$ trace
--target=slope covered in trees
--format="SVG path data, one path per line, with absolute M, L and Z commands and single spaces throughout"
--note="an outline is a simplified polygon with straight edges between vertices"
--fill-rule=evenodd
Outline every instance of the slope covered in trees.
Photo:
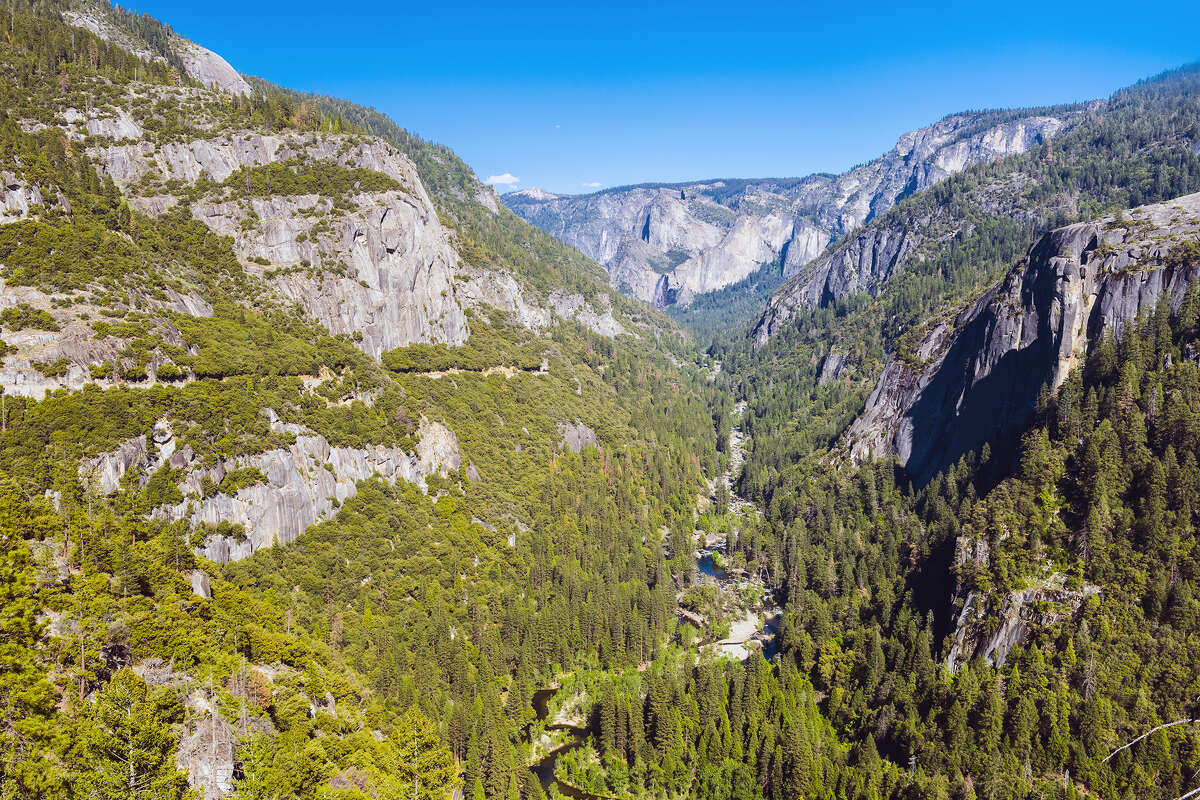
M 223 130 L 331 136 L 346 149 L 363 144 L 366 128 L 282 91 L 232 99 L 194 87 L 168 64 L 147 63 L 57 18 L 66 5 L 13 3 L 0 56 L 5 74 L 2 167 L 34 202 L 0 225 L 6 291 L 26 292 L 37 305 L 14 306 L 4 327 L 27 348 L 34 331 L 77 337 L 95 384 L 36 397 L 4 397 L 0 430 L 3 518 L 3 749 L 0 790 L 5 797 L 174 797 L 194 788 L 248 797 L 373 797 L 416 786 L 419 796 L 438 797 L 462 785 L 496 797 L 536 792 L 521 744 L 532 688 L 595 653 L 607 667 L 649 659 L 673 632 L 675 565 L 667 554 L 686 552 L 695 497 L 720 466 L 712 414 L 717 395 L 668 321 L 619 302 L 611 308 L 625 334 L 607 335 L 549 314 L 536 325 L 497 310 L 472 312 L 467 345 L 393 349 L 379 362 L 277 296 L 273 276 L 192 215 L 192 204 L 215 193 L 231 204 L 309 196 L 352 202 L 366 192 L 423 191 L 367 170 L 288 162 L 244 171 L 227 181 L 147 182 L 125 190 L 104 175 L 98 155 L 113 137 L 64 134 L 63 112 L 95 104 L 132 120 L 159 146 L 216 138 Z M 414 481 L 366 478 L 349 497 L 332 461 L 301 464 L 303 473 L 334 472 L 339 488 L 332 513 L 293 544 L 268 547 L 238 563 L 211 563 L 201 555 L 210 537 L 245 541 L 241 525 L 195 525 L 188 506 L 268 490 L 278 478 L 237 460 L 286 451 L 307 436 L 355 454 L 394 448 L 416 455 L 429 419 L 449 430 L 454 460 Z M 504 211 L 495 219 L 473 201 L 443 223 L 452 234 L 470 212 L 497 240 L 454 238 L 465 257 L 479 249 L 478 266 L 506 268 L 538 297 L 602 296 L 595 265 L 554 245 Z M 151 458 L 123 464 L 114 486 L 104 485 L 95 464 L 147 441 Z M 168 211 L 139 203 L 160 192 L 176 199 Z
M 720 371 L 661 315 L 606 293 L 600 268 L 501 209 L 458 157 L 360 106 L 259 84 L 253 97 L 224 96 L 193 84 L 175 59 L 173 32 L 150 19 L 114 10 L 108 20 L 164 60 L 145 61 L 60 19 L 67 3 L 13 1 L 0 48 L 0 160 L 8 214 L 0 225 L 7 391 L 0 406 L 0 798 L 173 798 L 190 792 L 263 799 L 408 797 L 537 800 L 544 790 L 529 765 L 548 726 L 535 719 L 534 690 L 562 684 L 592 736 L 557 762 L 561 779 L 598 795 L 635 798 L 1175 798 L 1196 786 L 1199 726 L 1174 724 L 1117 751 L 1144 731 L 1198 715 L 1200 605 L 1195 537 L 1200 450 L 1200 292 L 1193 286 L 1175 314 L 1165 303 L 1101 345 L 1056 394 L 1046 394 L 1012 464 L 985 449 L 917 488 L 892 461 L 850 467 L 830 453 L 888 353 L 907 358 L 919 335 L 995 279 L 1045 226 L 1198 188 L 1196 70 L 1185 70 L 1123 91 L 1045 151 L 973 168 L 903 202 L 872 225 L 918 231 L 930 244 L 877 291 L 802 311 L 764 347 L 720 346 Z M 244 232 L 266 222 L 243 209 L 302 207 L 315 238 L 388 192 L 419 200 L 433 198 L 427 226 L 458 252 L 456 267 L 521 290 L 505 309 L 486 302 L 466 308 L 464 342 L 415 340 L 373 356 L 355 331 L 339 333 L 279 294 L 291 279 L 350 268 L 246 255 Z M 696 528 L 725 536 L 727 570 L 765 576 L 782 608 L 776 659 L 714 660 L 677 611 L 695 577 Z M 127 125 L 157 149 L 218 140 L 227 130 L 328 143 L 326 157 L 246 164 L 226 177 L 114 179 L 100 167 Z M 213 540 L 240 547 L 259 533 L 230 518 L 247 504 L 296 514 L 279 489 L 331 485 L 327 508 L 301 534 L 211 561 Z M 736 516 L 714 481 L 728 466 L 735 395 L 748 399 L 752 454 L 737 488 L 759 506 Z M 352 160 L 380 136 L 416 165 L 404 180 Z M 22 389 L 34 375 L 53 381 L 83 363 L 87 379 L 46 393 Z M 230 234 L 211 228 L 199 204 L 244 210 Z M 65 121 L 70 109 L 93 110 L 114 135 L 87 133 Z M 393 473 L 347 478 L 347 462 L 400 463 Z M 63 340 L 68 354 L 17 367 L 35 348 Z M 1024 630 L 988 648 L 1015 613 Z M 304 482 L 290 484 L 271 465 L 291 463 Z M 446 293 L 482 292 L 459 273 Z

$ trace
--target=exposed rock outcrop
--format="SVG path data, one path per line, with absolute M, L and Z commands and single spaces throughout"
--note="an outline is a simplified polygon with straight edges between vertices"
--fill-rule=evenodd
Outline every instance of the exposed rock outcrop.
M 508 272 L 497 269 L 461 268 L 455 295 L 466 308 L 479 308 L 488 306 L 507 312 L 513 322 L 532 330 L 538 331 L 552 324 L 556 317 L 564 321 L 573 321 L 598 334 L 609 337 L 630 333 L 614 315 L 611 298 L 605 295 L 597 295 L 591 302 L 579 294 L 554 291 L 543 301 L 522 288 L 521 284 Z
M 210 577 L 207 574 L 199 570 L 195 570 L 186 576 L 192 588 L 193 593 L 202 598 L 208 599 L 212 598 Z
M 197 82 L 207 87 L 240 96 L 251 95 L 252 89 L 243 77 L 221 56 L 195 43 L 173 34 L 167 41 L 167 46 L 180 58 L 188 75 Z M 85 29 L 147 61 L 164 61 L 163 56 L 148 47 L 144 41 L 124 30 L 110 16 L 112 11 L 96 3 L 94 7 L 68 11 L 62 16 L 68 24 Z
M 598 446 L 598 440 L 594 431 L 590 427 L 577 420 L 572 423 L 559 423 L 558 427 L 561 438 L 559 446 L 572 452 L 578 454 L 587 446 Z
M 0 172 L 0 224 L 14 221 L 27 217 L 32 207 L 42 205 L 44 201 L 41 193 L 37 186 L 31 185 L 21 180 L 12 172 Z
M 827 305 L 856 292 L 875 292 L 902 264 L 924 239 L 920 233 L 902 228 L 881 225 L 864 228 L 839 247 L 824 253 L 806 266 L 800 279 L 773 295 L 754 332 L 755 341 L 760 345 L 778 332 L 794 318 L 797 309 Z
M 998 605 L 986 593 L 970 587 L 975 573 L 988 567 L 991 559 L 991 550 L 986 540 L 969 534 L 957 538 L 955 557 L 956 586 L 951 605 L 956 614 L 954 631 L 945 664 L 950 671 L 956 672 L 978 655 L 993 667 L 1002 667 L 1013 648 L 1026 642 L 1033 631 L 1062 622 L 1073 617 L 1089 597 L 1099 594 L 1099 588 L 1088 583 L 1068 589 L 1066 578 L 1061 572 L 1052 572 L 1049 562 L 1044 564 L 1040 575 L 1028 581 L 1029 586 L 1006 593 L 998 602 L 999 610 L 994 615 L 988 611 Z
M 91 482 L 102 494 L 111 494 L 117 491 L 124 476 L 136 469 L 145 469 L 148 463 L 147 437 L 142 435 L 125 441 L 114 450 L 103 453 L 95 458 L 86 460 L 80 466 L 80 474 L 84 481 Z
M 209 717 L 196 723 L 191 733 L 181 739 L 176 755 L 176 761 L 180 769 L 187 772 L 189 784 L 198 789 L 203 800 L 220 800 L 234 793 L 234 740 L 232 728 L 222 719 Z
M 1100 589 L 1089 584 L 1077 589 L 1066 589 L 1064 575 L 1056 572 L 1031 587 L 1013 591 L 1004 596 L 998 615 L 991 619 L 986 612 L 984 596 L 975 591 L 969 592 L 957 618 L 953 641 L 946 662 L 946 667 L 954 673 L 976 656 L 980 656 L 992 667 L 1003 666 L 1011 649 L 1026 642 L 1032 629 L 1053 625 L 1073 617 L 1088 597 L 1098 594 Z
M 204 557 L 219 562 L 239 560 L 262 548 L 294 541 L 312 524 L 330 517 L 341 503 L 357 494 L 358 482 L 377 475 L 390 482 L 405 480 L 423 485 L 423 473 L 416 457 L 397 448 L 378 446 L 363 448 L 332 447 L 323 436 L 299 435 L 291 447 L 238 458 L 211 468 L 190 471 L 181 488 L 185 495 L 203 496 L 202 478 L 218 483 L 228 471 L 241 467 L 256 467 L 266 476 L 267 482 L 240 489 L 235 495 L 217 494 L 198 501 L 188 500 L 160 511 L 167 519 L 189 519 L 193 524 L 215 526 L 224 521 L 244 526 L 247 536 L 240 541 L 230 536 L 209 536 L 202 549 Z
M 12 286 L 0 277 L 0 310 L 25 305 L 46 313 L 54 320 L 57 331 L 31 327 L 4 331 L 3 340 L 10 349 L 0 365 L 0 385 L 8 395 L 41 398 L 45 392 L 60 389 L 78 390 L 90 382 L 104 388 L 126 383 L 126 376 L 116 373 L 97 378 L 90 368 L 118 360 L 128 341 L 116 336 L 99 336 L 92 325 L 91 319 L 103 318 L 101 307 L 75 298 L 68 308 L 55 306 L 55 297 L 28 286 Z M 150 308 L 205 317 L 212 314 L 211 306 L 195 294 L 182 294 L 172 288 L 163 292 L 163 299 L 137 298 Z M 135 381 L 139 385 L 154 385 L 156 368 L 169 359 L 157 355 L 146 363 L 146 374 Z M 172 324 L 164 322 L 157 330 L 165 343 L 177 346 L 186 344 Z M 60 363 L 58 370 L 46 368 Z
M 418 466 L 423 475 L 440 474 L 444 477 L 451 471 L 461 468 L 461 459 L 457 437 L 448 427 L 441 423 L 422 418 L 418 427 L 418 441 L 417 448 Z
M 504 194 L 503 203 L 522 217 L 607 266 L 613 286 L 630 295 L 661 306 L 689 302 L 695 296 L 736 283 L 767 264 L 778 261 L 785 277 L 796 274 L 830 243 L 883 213 L 898 201 L 974 164 L 1026 151 L 1054 137 L 1078 117 L 1080 107 L 1047 113 L 1032 111 L 967 113 L 949 116 L 931 126 L 903 135 L 889 153 L 839 176 L 815 175 L 800 179 L 724 180 L 703 183 L 635 186 L 576 196 L 555 195 L 536 188 Z M 853 283 L 853 270 L 839 278 L 839 264 L 831 264 L 814 283 L 818 293 L 824 280 Z M 865 272 L 889 271 L 903 252 L 892 242 L 893 253 Z M 846 254 L 859 264 L 860 274 L 866 253 Z
M 846 358 L 845 354 L 831 350 L 822 362 L 818 380 L 819 385 L 825 385 L 837 379 L 841 374 L 846 364 Z
M 413 455 L 400 449 L 378 445 L 364 448 L 333 447 L 325 437 L 306 432 L 301 427 L 280 423 L 272 411 L 266 409 L 273 431 L 296 436 L 291 447 L 226 460 L 209 467 L 199 466 L 190 446 L 178 449 L 164 422 L 155 429 L 155 459 L 151 463 L 146 436 L 136 437 L 80 465 L 81 476 L 92 477 L 101 491 L 111 494 L 119 489 L 123 475 L 140 468 L 143 480 L 164 463 L 187 473 L 179 486 L 186 499 L 176 505 L 159 508 L 154 514 L 170 520 L 187 519 L 194 525 L 217 526 L 221 521 L 243 526 L 247 535 L 241 539 L 226 535 L 209 535 L 201 549 L 202 556 L 217 562 L 237 561 L 264 547 L 292 542 L 313 523 L 329 518 L 343 502 L 357 494 L 359 482 L 376 475 L 389 482 L 403 480 L 418 484 L 424 490 L 424 476 L 436 473 L 445 475 L 462 467 L 456 435 L 442 423 L 421 420 L 417 450 Z M 247 467 L 258 469 L 267 481 L 239 489 L 235 494 L 211 493 L 204 486 L 218 486 L 229 471 Z M 192 581 L 196 593 L 204 595 L 208 585 L 193 572 Z
M 216 53 L 188 40 L 179 38 L 172 40 L 172 47 L 182 60 L 189 75 L 202 85 L 238 96 L 247 96 L 252 94 L 252 89 L 245 79 L 222 57 Z
M 1105 334 L 1117 333 L 1142 312 L 1150 312 L 1163 297 L 1177 310 L 1190 281 L 1200 275 L 1196 244 L 1200 239 L 1200 193 L 1132 210 L 1129 219 L 1109 217 L 1056 229 L 1041 239 L 1004 279 L 951 322 L 937 324 L 908 359 L 891 357 L 863 411 L 848 433 L 848 445 L 855 460 L 896 455 L 915 479 L 922 482 L 965 453 L 991 443 L 994 448 L 1013 448 L 1009 435 L 1027 424 L 1043 385 L 1056 390 L 1074 367 Z
M 267 134 L 240 132 L 218 137 L 154 146 L 148 142 L 107 146 L 96 151 L 104 172 L 124 189 L 150 179 L 193 184 L 203 178 L 221 182 L 239 169 L 295 159 L 336 163 L 344 167 L 369 169 L 394 179 L 403 188 L 355 195 L 350 210 L 337 209 L 328 198 L 312 195 L 254 197 L 247 200 L 204 199 L 193 206 L 193 216 L 220 234 L 233 237 L 238 256 L 249 262 L 267 262 L 271 271 L 267 281 L 286 300 L 296 303 L 335 334 L 357 334 L 360 348 L 372 355 L 416 342 L 463 344 L 469 333 L 465 312 L 456 297 L 454 272 L 458 262 L 411 160 L 382 140 L 332 135 Z

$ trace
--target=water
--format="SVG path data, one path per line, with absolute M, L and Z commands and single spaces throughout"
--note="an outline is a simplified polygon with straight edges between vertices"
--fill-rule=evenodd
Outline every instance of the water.
M 705 551 L 702 556 L 698 559 L 698 569 L 705 575 L 718 579 L 722 578 L 724 574 L 724 570 L 717 567 L 714 562 L 712 551 Z
M 599 796 L 590 794 L 570 785 L 558 782 L 555 775 L 558 760 L 560 756 L 581 746 L 591 732 L 590 724 L 584 728 L 566 725 L 546 725 L 545 730 L 567 731 L 571 737 L 566 743 L 547 753 L 531 768 L 545 793 L 550 794 L 551 786 L 556 787 L 560 795 L 577 800 L 603 800 Z M 536 689 L 531 700 L 538 721 L 543 721 L 548 717 L 548 701 L 559 690 L 552 688 Z
M 778 636 L 780 623 L 782 619 L 782 612 L 777 612 L 766 617 L 764 626 L 764 630 L 770 634 L 768 639 L 763 643 L 763 658 L 770 660 L 779 653 L 779 649 Z

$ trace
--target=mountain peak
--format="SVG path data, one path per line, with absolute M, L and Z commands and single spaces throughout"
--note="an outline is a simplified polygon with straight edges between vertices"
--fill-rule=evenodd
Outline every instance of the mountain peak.
M 503 194 L 505 198 L 510 199 L 521 198 L 538 201 L 545 201 L 557 199 L 562 196 L 547 191 L 537 186 L 526 189 L 517 190 Z

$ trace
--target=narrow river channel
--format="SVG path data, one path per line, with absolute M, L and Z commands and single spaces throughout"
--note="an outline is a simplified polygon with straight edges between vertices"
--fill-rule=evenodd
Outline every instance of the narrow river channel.
M 589 735 L 594 732 L 589 718 L 588 724 L 582 727 L 567 725 L 545 725 L 545 731 L 565 731 L 570 737 L 568 741 L 547 753 L 531 767 L 543 789 L 549 796 L 552 786 L 556 787 L 560 795 L 578 800 L 604 800 L 601 796 L 591 794 L 557 780 L 555 774 L 559 757 L 564 754 L 581 746 Z M 548 716 L 548 705 L 550 698 L 559 690 L 552 688 L 544 688 L 535 691 L 532 698 L 532 704 L 537 720 L 544 722 Z
M 595 724 L 589 715 L 585 725 L 545 724 L 543 730 L 564 732 L 568 739 L 556 748 L 545 753 L 531 768 L 545 793 L 550 796 L 552 787 L 556 788 L 560 795 L 575 800 L 606 800 L 605 796 L 593 794 L 559 781 L 555 774 L 560 757 L 584 744 L 589 735 L 595 735 Z M 752 505 L 734 491 L 734 480 L 744 458 L 742 430 L 738 423 L 731 429 L 729 469 L 718 478 L 730 491 L 731 510 L 737 513 Z M 767 607 L 762 618 L 762 630 L 765 635 L 760 638 L 764 657 L 770 659 L 778 652 L 777 635 L 782 612 L 778 607 Z M 725 571 L 714 563 L 713 550 L 707 548 L 697 552 L 697 567 L 702 574 L 714 579 L 724 588 Z M 532 698 L 532 705 L 537 720 L 545 723 L 549 716 L 549 701 L 559 689 L 543 688 L 535 691 Z M 736 412 L 739 423 L 745 410 L 745 403 L 739 403 Z

